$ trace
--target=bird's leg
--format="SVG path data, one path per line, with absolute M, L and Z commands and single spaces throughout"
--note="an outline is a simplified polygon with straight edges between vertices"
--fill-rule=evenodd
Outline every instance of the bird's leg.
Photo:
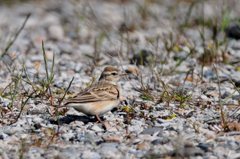
M 99 116 L 97 115 L 95 115 L 97 119 L 100 123 L 103 123 Z
M 109 124 L 104 121 L 103 122 L 97 114 L 96 116 L 97 120 L 102 124 L 104 129 L 106 130 L 110 127 Z

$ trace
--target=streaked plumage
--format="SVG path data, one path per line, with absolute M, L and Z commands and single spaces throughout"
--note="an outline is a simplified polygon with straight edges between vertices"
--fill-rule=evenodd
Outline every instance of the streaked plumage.
M 103 71 L 97 83 L 91 86 L 84 91 L 78 94 L 74 97 L 66 100 L 63 106 L 60 107 L 72 107 L 76 110 L 85 114 L 90 115 L 95 115 L 99 121 L 101 121 L 99 117 L 99 115 L 101 115 L 109 111 L 118 105 L 120 101 L 120 92 L 117 83 L 120 78 L 121 75 L 119 69 L 116 68 L 112 66 L 107 66 Z
M 109 111 L 113 108 L 119 104 L 119 100 L 120 94 L 118 86 L 105 81 L 101 81 L 99 82 L 83 92 L 80 93 L 76 96 L 70 99 L 66 100 L 65 104 L 64 105 L 68 107 L 72 107 L 78 111 L 88 115 L 101 115 Z

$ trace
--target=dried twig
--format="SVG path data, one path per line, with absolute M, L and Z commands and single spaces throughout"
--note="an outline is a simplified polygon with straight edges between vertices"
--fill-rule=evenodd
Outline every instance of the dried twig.
M 11 125 L 17 122 L 20 117 L 22 113 L 24 108 L 28 101 L 32 96 L 35 92 L 34 90 L 27 98 L 25 101 L 23 97 L 21 101 L 21 106 L 20 111 L 18 115 L 15 120 L 16 121 L 14 121 L 11 123 L 9 124 Z
M 59 100 L 59 106 L 60 106 L 62 102 L 65 98 L 65 97 L 71 86 L 74 79 L 74 77 L 73 77 L 68 86 L 64 93 L 63 97 Z
M 58 131 L 56 132 L 59 132 L 60 126 L 59 119 L 59 115 L 58 108 L 59 106 L 60 108 L 60 106 L 62 102 L 65 98 L 65 97 L 71 86 L 74 79 L 74 77 L 73 77 L 68 86 L 64 93 L 63 97 L 59 100 L 58 106 L 58 107 L 56 107 L 57 120 L 58 124 Z
M 213 66 L 213 67 L 216 73 L 217 79 L 218 81 L 217 86 L 218 84 L 219 98 L 220 112 L 220 114 L 222 122 L 222 126 L 224 130 L 224 131 L 228 131 L 229 129 L 228 124 L 226 120 L 225 115 L 223 111 L 223 107 L 221 99 L 221 96 L 220 83 L 218 72 L 216 67 L 214 63 Z
M 30 12 L 26 17 L 22 25 L 19 29 L 14 36 L 12 40 L 10 40 L 3 52 L 0 56 L 0 61 L 4 56 L 5 55 L 6 55 L 8 51 L 14 43 L 18 37 L 21 32 L 24 28 L 28 20 L 31 15 Z

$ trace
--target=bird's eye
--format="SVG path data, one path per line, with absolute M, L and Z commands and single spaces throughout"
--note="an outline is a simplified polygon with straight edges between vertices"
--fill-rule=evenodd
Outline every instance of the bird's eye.
M 111 73 L 111 75 L 115 75 L 114 76 L 118 74 L 116 72 L 112 72 L 114 73 Z

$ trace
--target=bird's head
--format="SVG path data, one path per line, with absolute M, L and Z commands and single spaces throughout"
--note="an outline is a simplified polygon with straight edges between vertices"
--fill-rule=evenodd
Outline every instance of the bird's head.
M 117 84 L 117 83 L 122 75 L 119 69 L 115 67 L 111 66 L 106 66 L 108 67 L 105 67 L 99 79 L 99 81 L 106 80 L 104 81 L 109 82 L 113 84 Z

